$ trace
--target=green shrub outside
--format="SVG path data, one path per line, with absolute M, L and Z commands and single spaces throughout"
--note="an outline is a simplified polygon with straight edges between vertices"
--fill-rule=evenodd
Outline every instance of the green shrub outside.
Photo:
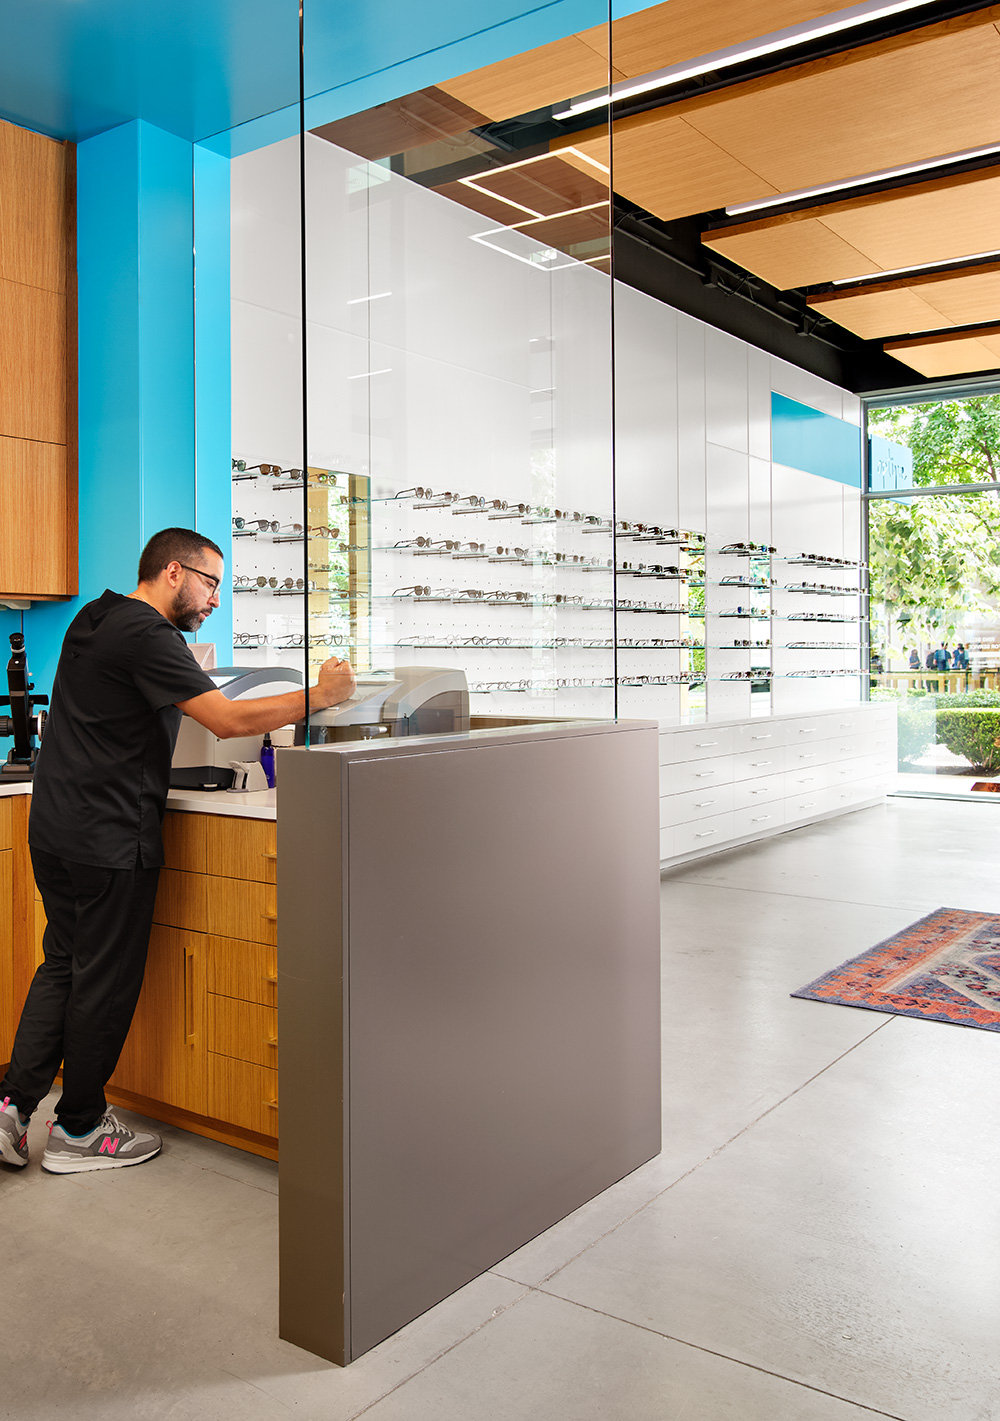
M 994 708 L 966 707 L 938 708 L 936 720 L 936 739 L 939 744 L 944 744 L 951 753 L 967 758 L 976 773 L 992 774 L 1000 771 L 1000 746 L 996 743 L 1000 737 L 1000 710 Z
M 922 700 L 919 708 L 910 704 L 909 698 L 899 702 L 897 716 L 898 740 L 898 757 L 900 762 L 914 763 L 920 760 L 935 742 L 935 732 L 936 720 L 933 704 L 928 705 L 926 700 Z

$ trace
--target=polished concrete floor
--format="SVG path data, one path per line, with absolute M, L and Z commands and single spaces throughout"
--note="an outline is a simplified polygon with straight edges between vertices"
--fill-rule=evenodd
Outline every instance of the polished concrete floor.
M 886 1416 L 912 1421 L 994 1421 L 1000 1413 L 1000 1049 L 997 1034 L 791 999 L 788 993 L 939 905 L 1000 911 L 1000 805 L 900 800 L 679 868 L 663 879 L 664 1153 L 343 1371 L 276 1339 L 276 1167 L 215 1144 L 169 1130 L 161 1159 L 123 1172 L 62 1178 L 40 1172 L 45 1106 L 31 1132 L 36 1159 L 20 1173 L 1 1167 L 0 1416 L 11 1421 L 168 1421 L 347 1421 L 834 1421 Z

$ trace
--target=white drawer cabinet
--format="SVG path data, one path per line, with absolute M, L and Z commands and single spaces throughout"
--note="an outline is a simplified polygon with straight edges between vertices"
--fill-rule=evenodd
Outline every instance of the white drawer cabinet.
M 736 781 L 733 787 L 733 809 L 738 812 L 756 805 L 765 804 L 784 797 L 784 774 L 780 772 L 759 779 Z
M 719 785 L 661 797 L 660 804 L 661 809 L 660 820 L 661 828 L 675 825 L 728 812 L 733 809 L 733 784 L 727 783 Z
M 734 781 L 756 779 L 779 772 L 784 768 L 784 750 L 782 746 L 777 745 L 772 748 L 767 747 L 740 752 L 733 756 Z
M 660 795 L 675 795 L 698 789 L 733 782 L 733 756 L 727 756 L 694 760 L 683 763 L 660 765 Z
M 734 838 L 734 815 L 730 812 L 713 817 L 675 826 L 671 831 L 673 838 L 673 855 L 678 856 L 716 846 L 722 846 Z
M 733 752 L 734 728 L 728 726 L 717 729 L 709 727 L 699 730 L 669 731 L 660 733 L 660 765 L 684 763 L 700 759 L 728 756 Z
M 750 835 L 772 831 L 784 824 L 784 806 L 782 800 L 776 799 L 764 804 L 753 806 L 736 811 L 733 816 L 734 830 L 734 837 L 739 838 Z
M 661 859 L 676 861 L 791 828 L 877 800 L 891 787 L 896 771 L 895 706 L 859 706 L 843 710 L 756 720 L 736 724 L 662 732 L 660 752 Z

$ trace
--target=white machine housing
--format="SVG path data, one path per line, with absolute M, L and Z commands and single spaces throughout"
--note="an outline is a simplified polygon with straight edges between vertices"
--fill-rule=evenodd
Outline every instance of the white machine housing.
M 222 740 L 189 716 L 182 719 L 172 761 L 171 785 L 184 788 L 201 787 L 226 788 L 232 779 L 231 761 L 258 761 L 262 740 L 260 735 Z M 304 680 L 301 671 L 285 667 L 246 668 L 230 666 L 208 669 L 207 673 L 226 697 L 232 700 L 247 700 L 277 695 L 303 688 Z M 199 782 L 197 772 L 204 771 L 203 779 Z

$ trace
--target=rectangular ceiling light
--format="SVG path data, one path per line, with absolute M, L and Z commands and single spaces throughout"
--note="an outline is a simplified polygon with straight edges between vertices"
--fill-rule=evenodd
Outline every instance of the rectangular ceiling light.
M 859 277 L 837 279 L 831 282 L 831 286 L 855 286 L 862 287 L 879 283 L 886 278 L 916 275 L 944 267 L 956 267 L 990 258 L 1000 258 L 1000 251 L 993 251 L 961 256 L 952 257 L 939 261 L 918 265 L 885 270 Z
M 935 157 L 901 166 L 854 176 L 819 186 L 794 190 L 728 206 L 724 209 L 728 216 L 739 216 L 773 207 L 805 200 L 868 184 L 883 183 L 896 178 L 927 171 L 940 167 L 1000 153 L 1000 143 Z
M 552 110 L 554 119 L 567 119 L 605 106 L 610 102 L 633 97 L 719 69 L 729 67 L 835 33 L 926 5 L 931 0 L 869 0 L 863 3 L 753 39 L 743 44 L 724 49 L 632 79 L 621 81 L 606 89 Z

